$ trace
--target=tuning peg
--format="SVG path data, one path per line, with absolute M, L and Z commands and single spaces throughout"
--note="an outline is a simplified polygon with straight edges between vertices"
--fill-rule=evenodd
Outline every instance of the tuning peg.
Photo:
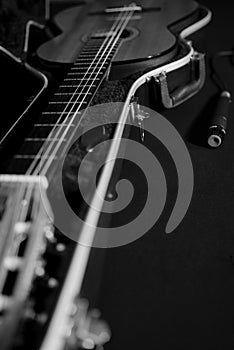
M 67 333 L 67 341 L 68 349 L 102 349 L 104 344 L 108 342 L 111 338 L 111 334 L 110 329 L 106 322 L 100 318 L 101 314 L 98 309 L 88 309 L 89 305 L 88 301 L 85 299 L 78 299 L 71 308 L 70 316 L 72 319 L 70 326 Z

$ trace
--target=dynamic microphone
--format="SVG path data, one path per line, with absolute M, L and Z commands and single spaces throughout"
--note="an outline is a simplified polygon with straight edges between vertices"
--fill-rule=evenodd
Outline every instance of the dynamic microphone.
M 226 132 L 227 126 L 227 121 L 229 114 L 229 109 L 231 101 L 231 93 L 228 91 L 222 91 L 222 93 L 220 94 L 216 108 L 212 118 L 210 121 L 210 125 L 208 129 L 208 137 L 207 141 L 210 147 L 215 148 L 219 147 L 222 143 L 223 143 Z

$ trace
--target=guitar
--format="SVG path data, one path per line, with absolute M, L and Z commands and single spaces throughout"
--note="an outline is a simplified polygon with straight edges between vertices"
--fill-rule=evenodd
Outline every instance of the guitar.
M 117 158 L 129 112 L 139 108 L 136 98 L 141 99 L 140 88 L 146 84 L 157 83 L 161 93 L 161 101 L 164 106 L 170 108 L 181 103 L 201 89 L 204 81 L 204 59 L 185 38 L 208 23 L 211 17 L 210 12 L 192 1 L 183 0 L 169 1 L 141 1 L 124 5 L 119 1 L 102 1 L 79 8 L 67 9 L 54 19 L 62 34 L 38 48 L 38 55 L 45 64 L 68 64 L 68 72 L 49 102 L 48 106 L 35 123 L 32 130 L 0 176 L 1 186 L 1 198 L 0 299 L 0 336 L 2 349 L 27 349 L 56 350 L 82 348 L 101 348 L 110 338 L 110 330 L 106 323 L 98 319 L 98 311 L 90 310 L 87 300 L 82 299 L 82 289 L 104 199 L 107 195 L 115 164 L 109 160 Z M 74 163 L 76 168 L 82 165 L 82 170 L 79 174 L 79 183 L 83 184 L 91 205 L 83 209 L 76 203 L 77 193 L 69 200 L 82 218 L 80 227 L 75 219 L 67 220 L 66 208 L 59 206 L 63 193 L 57 185 L 58 174 L 62 174 L 60 181 L 70 193 L 74 184 L 72 170 Z M 86 108 L 98 100 L 98 93 L 108 81 L 117 77 L 125 80 L 125 89 L 119 89 L 119 85 L 112 84 L 121 91 L 121 95 L 112 94 L 119 101 L 123 100 L 123 105 L 118 110 L 108 110 L 109 122 L 100 106 L 97 113 L 93 116 Z M 185 86 L 177 86 L 171 93 L 168 80 L 170 73 L 190 66 L 197 71 L 196 77 Z M 107 165 L 103 169 L 98 179 L 97 190 L 93 192 L 93 185 L 97 182 L 92 178 L 93 164 L 105 161 Z M 143 121 L 145 116 L 138 110 L 135 116 L 141 131 L 141 139 L 144 140 Z M 93 150 L 100 140 L 112 139 L 110 147 Z M 116 124 L 113 128 L 98 127 L 97 115 L 104 119 L 104 124 Z M 80 129 L 88 131 L 75 143 L 74 136 Z M 68 229 L 72 231 L 72 238 L 62 234 Z M 67 154 L 65 163 L 59 161 Z M 85 156 L 90 156 L 87 161 L 82 161 Z

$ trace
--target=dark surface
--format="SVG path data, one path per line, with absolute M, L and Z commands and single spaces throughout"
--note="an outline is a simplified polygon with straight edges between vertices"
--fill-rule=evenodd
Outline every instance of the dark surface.
M 167 205 L 159 221 L 151 231 L 133 243 L 123 247 L 108 250 L 107 254 L 103 280 L 99 303 L 105 319 L 109 321 L 114 335 L 106 350 L 153 349 L 167 350 L 172 349 L 218 349 L 234 349 L 234 305 L 233 301 L 234 289 L 234 218 L 233 210 L 234 200 L 233 180 L 234 176 L 234 164 L 233 160 L 234 148 L 234 103 L 231 108 L 227 133 L 224 144 L 218 149 L 209 149 L 204 143 L 203 134 L 213 107 L 212 98 L 218 91 L 210 78 L 208 69 L 206 83 L 202 91 L 181 106 L 163 113 L 175 126 L 185 140 L 193 162 L 195 181 L 193 198 L 189 209 L 184 219 L 177 229 L 170 235 L 165 235 L 165 227 L 171 208 Z M 231 1 L 217 1 L 205 0 L 201 2 L 212 10 L 213 18 L 210 24 L 192 37 L 195 48 L 207 53 L 207 61 L 212 54 L 220 50 L 232 49 L 234 45 L 233 38 L 233 22 L 234 6 Z M 221 59 L 219 65 L 220 69 L 228 84 L 230 89 L 234 94 L 234 66 L 226 59 Z M 172 170 L 166 173 L 170 197 L 177 192 Z M 139 180 L 138 186 L 142 187 Z
M 40 0 L 0 0 L 0 20 L 1 24 L 0 29 L 0 44 L 18 56 L 22 54 L 24 42 L 25 30 L 25 26 L 28 20 L 35 20 L 39 21 L 44 22 L 44 15 L 45 11 L 44 6 L 44 2 Z

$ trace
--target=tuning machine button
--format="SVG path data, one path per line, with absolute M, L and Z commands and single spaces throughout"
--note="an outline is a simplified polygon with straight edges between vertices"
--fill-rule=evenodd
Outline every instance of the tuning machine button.
M 85 299 L 78 299 L 70 309 L 70 326 L 67 333 L 67 347 L 69 350 L 82 349 L 103 349 L 103 345 L 109 341 L 111 337 L 110 329 L 106 322 L 100 318 L 101 314 L 98 309 L 88 309 L 89 305 L 88 301 Z
M 56 242 L 56 239 L 54 235 L 54 230 L 52 225 L 50 224 L 49 224 L 44 227 L 45 238 L 49 241 L 47 242 L 54 243 Z

